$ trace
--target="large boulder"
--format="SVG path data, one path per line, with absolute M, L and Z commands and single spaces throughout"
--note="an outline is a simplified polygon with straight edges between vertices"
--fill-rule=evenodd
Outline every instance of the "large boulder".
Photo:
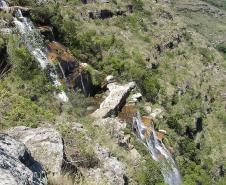
M 39 185 L 46 184 L 46 177 L 45 172 L 40 164 L 32 158 L 30 152 L 25 145 L 21 142 L 12 138 L 9 136 L 5 134 L 0 134 L 0 185 Z
M 89 182 L 93 182 L 95 184 L 99 184 L 104 182 L 106 185 L 110 185 L 114 184 L 121 185 L 127 184 L 126 170 L 125 165 L 121 162 L 115 157 L 110 156 L 110 153 L 108 149 L 103 147 L 98 144 L 97 143 L 95 152 L 97 156 L 100 161 L 100 165 L 98 168 L 94 168 L 87 170 L 89 171 L 84 172 L 84 174 L 87 178 Z
M 117 113 L 119 113 L 118 112 L 126 102 L 126 100 L 128 97 L 131 91 L 131 90 L 135 88 L 135 83 L 133 82 L 131 82 L 125 85 L 117 85 L 116 83 L 112 83 L 108 84 L 107 88 L 108 88 L 110 92 L 106 99 L 102 102 L 99 109 L 98 109 L 93 113 L 91 115 L 96 118 L 105 118 Z
M 7 134 L 19 140 L 27 146 L 35 160 L 39 161 L 43 166 L 48 173 L 50 173 L 54 175 L 59 175 L 62 171 L 63 164 L 64 162 L 64 152 L 63 141 L 61 136 L 59 132 L 52 128 L 29 128 L 22 126 L 18 127 L 14 127 L 7 131 Z

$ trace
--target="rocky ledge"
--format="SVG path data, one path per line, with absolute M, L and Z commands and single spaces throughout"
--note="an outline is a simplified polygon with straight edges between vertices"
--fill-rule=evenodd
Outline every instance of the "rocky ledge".
M 39 161 L 43 166 L 47 172 L 52 174 L 55 175 L 59 175 L 61 172 L 63 167 L 64 159 L 64 152 L 63 141 L 61 135 L 55 129 L 51 128 L 35 128 L 35 129 L 22 126 L 18 127 L 14 127 L 7 131 L 7 134 L 25 144 L 27 148 L 31 151 L 31 153 L 35 160 Z
M 39 185 L 46 184 L 46 174 L 40 163 L 39 163 L 35 160 L 34 160 L 26 146 L 21 142 L 17 140 L 14 139 L 6 134 L 0 134 L 0 185 L 23 185 L 27 184 L 32 185 Z
M 125 85 L 119 85 L 115 83 L 111 83 L 107 85 L 108 91 L 109 89 L 109 94 L 105 100 L 101 103 L 100 108 L 95 111 L 91 116 L 95 118 L 105 118 L 118 113 L 118 112 L 126 102 L 126 100 L 128 97 L 132 89 L 134 89 L 136 84 L 133 82 L 131 82 Z

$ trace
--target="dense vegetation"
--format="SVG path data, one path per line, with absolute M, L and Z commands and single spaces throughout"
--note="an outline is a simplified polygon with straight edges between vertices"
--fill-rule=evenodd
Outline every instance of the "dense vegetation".
M 226 80 L 224 75 L 225 69 L 226 47 L 225 42 L 220 44 L 212 42 L 216 37 L 209 38 L 208 34 L 213 30 L 202 30 L 202 34 L 197 32 L 196 23 L 201 21 L 202 17 L 194 18 L 196 14 L 189 14 L 189 19 L 186 18 L 187 12 L 179 14 L 180 20 L 174 13 L 174 6 L 171 10 L 168 4 L 162 4 L 146 0 L 116 1 L 106 4 L 83 4 L 79 1 L 59 1 L 38 6 L 32 1 L 15 1 L 15 4 L 32 7 L 28 16 L 37 25 L 48 25 L 52 27 L 55 38 L 69 48 L 78 61 L 88 63 L 102 75 L 114 75 L 119 82 L 135 81 L 145 97 L 145 101 L 153 106 L 165 108 L 165 116 L 157 121 L 156 126 L 166 129 L 168 134 L 167 141 L 175 149 L 175 158 L 182 174 L 185 185 L 199 184 L 206 185 L 223 185 L 226 180 L 224 176 L 219 174 L 219 166 L 226 166 L 225 143 L 226 139 L 225 130 L 226 125 L 225 106 L 225 100 L 221 95 L 226 92 Z M 92 97 L 85 98 L 82 94 L 75 96 L 70 92 L 71 103 L 64 105 L 52 96 L 54 89 L 50 83 L 45 71 L 41 71 L 37 63 L 14 32 L 7 37 L 0 38 L 0 53 L 7 47 L 7 56 L 1 62 L 7 60 L 11 67 L 0 83 L 0 125 L 2 129 L 18 125 L 24 125 L 32 127 L 36 127 L 43 124 L 54 123 L 66 139 L 82 140 L 85 136 L 81 135 L 74 135 L 64 123 L 78 120 L 84 122 L 93 139 L 103 143 L 108 146 L 114 145 L 107 136 L 98 137 L 100 131 L 92 126 L 92 120 L 86 117 L 86 107 L 93 104 L 94 100 Z M 131 169 L 130 175 L 141 184 L 164 184 L 156 163 L 152 161 L 146 149 L 140 148 L 144 161 L 138 171 Z M 133 5 L 134 11 L 123 16 L 117 16 L 107 19 L 90 19 L 83 12 L 105 8 L 111 10 L 124 9 L 128 3 Z M 79 150 L 89 162 L 83 165 L 87 167 L 97 164 L 91 148 L 92 142 L 86 141 L 87 149 L 77 143 Z M 121 150 L 119 146 L 115 146 L 113 153 L 122 160 L 127 161 L 127 152 Z M 223 0 L 216 1 L 209 0 L 205 1 L 226 10 Z M 225 35 L 226 30 L 219 19 L 215 28 L 219 26 Z M 133 145 L 138 145 L 136 139 L 132 139 Z M 10 15 L 3 15 L 10 21 Z M 50 38 L 45 38 L 46 42 Z

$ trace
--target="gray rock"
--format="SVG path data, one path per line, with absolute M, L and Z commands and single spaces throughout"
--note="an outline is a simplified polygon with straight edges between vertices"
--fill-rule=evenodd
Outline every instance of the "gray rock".
M 90 115 L 95 118 L 104 118 L 109 117 L 114 114 L 118 112 L 122 106 L 126 101 L 131 91 L 131 90 L 135 88 L 135 83 L 133 82 L 131 82 L 125 85 L 118 85 L 114 83 L 108 84 L 107 88 L 108 88 L 110 92 L 106 99 L 101 103 L 100 108 L 95 111 L 95 112 Z
M 73 131 L 80 132 L 87 132 L 87 130 L 83 128 L 85 127 L 81 124 L 79 123 L 72 123 L 70 126 Z
M 16 140 L 5 134 L 0 134 L 0 185 L 40 185 L 47 184 L 46 181 L 46 177 L 45 172 L 42 167 L 38 162 L 34 160 L 30 154 L 30 152 L 22 142 Z
M 130 149 L 130 157 L 132 161 L 132 162 L 135 167 L 140 165 L 141 156 L 135 148 L 134 147 L 131 151 Z
M 137 94 L 133 94 L 131 97 L 131 101 L 129 102 L 134 103 L 135 103 L 139 102 L 142 98 L 142 94 L 140 93 L 135 93 Z
M 15 127 L 7 131 L 7 134 L 19 140 L 27 146 L 35 160 L 39 161 L 43 166 L 48 173 L 52 173 L 54 175 L 58 175 L 61 173 L 64 161 L 64 150 L 62 138 L 59 132 L 52 128 L 36 128 L 36 129 L 24 127 L 25 126 L 21 126 L 19 127 Z
M 161 113 L 162 115 L 163 111 L 161 108 L 157 108 L 155 109 L 154 109 L 150 115 L 152 118 L 156 118 L 158 115 L 161 119 Z
M 108 84 L 114 82 L 115 80 L 114 76 L 112 75 L 108 75 L 105 79 L 105 80 Z
M 111 157 L 109 153 L 109 150 L 105 148 L 100 146 L 101 145 L 96 145 L 96 153 L 100 161 L 100 167 L 96 168 L 90 169 L 85 173 L 85 175 L 89 181 L 94 182 L 94 184 L 99 184 L 99 182 L 103 182 L 104 181 L 106 185 L 113 185 L 111 184 L 123 185 L 125 184 L 125 180 L 124 179 L 126 175 L 126 172 L 124 164 L 121 162 L 115 157 Z

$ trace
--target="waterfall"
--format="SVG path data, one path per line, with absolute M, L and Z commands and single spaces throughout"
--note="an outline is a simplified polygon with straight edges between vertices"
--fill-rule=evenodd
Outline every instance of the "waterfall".
M 62 86 L 62 85 L 59 80 L 59 78 L 55 69 L 54 65 L 48 59 L 46 54 L 47 50 L 44 47 L 43 41 L 41 36 L 32 23 L 28 19 L 23 16 L 21 10 L 17 9 L 16 12 L 15 16 L 13 21 L 16 26 L 17 29 L 20 33 L 22 40 L 26 45 L 29 51 L 35 58 L 39 63 L 42 69 L 48 69 L 49 75 L 52 81 L 54 86 L 58 88 Z M 65 92 L 61 90 L 57 95 L 58 98 L 63 101 L 66 102 L 68 101 L 68 98 Z
M 153 160 L 157 161 L 159 163 L 161 172 L 164 178 L 165 182 L 169 184 L 170 185 L 180 185 L 182 184 L 182 180 L 178 169 L 177 168 L 176 164 L 170 152 L 168 151 L 163 142 L 158 139 L 156 133 L 155 129 L 153 125 L 149 126 L 145 126 L 142 121 L 140 116 L 138 112 L 137 117 L 134 117 L 134 125 L 141 139 L 145 141 L 145 144 L 152 156 Z

